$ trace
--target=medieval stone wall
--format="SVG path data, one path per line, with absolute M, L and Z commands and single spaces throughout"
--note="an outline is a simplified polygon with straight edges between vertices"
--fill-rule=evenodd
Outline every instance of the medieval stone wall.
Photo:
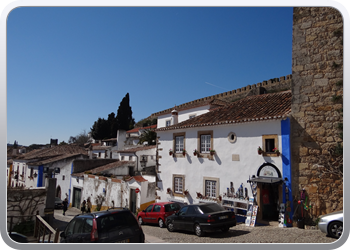
M 343 205 L 343 183 L 342 174 L 339 170 L 341 164 L 335 160 L 339 158 L 334 152 L 337 148 L 342 150 L 342 130 L 343 62 L 343 20 L 340 12 L 333 8 L 319 7 L 302 7 L 293 9 L 293 41 L 292 64 L 292 125 L 292 155 L 293 187 L 295 202 L 300 198 L 300 192 L 304 187 L 308 196 L 312 215 L 319 215 L 342 209 Z

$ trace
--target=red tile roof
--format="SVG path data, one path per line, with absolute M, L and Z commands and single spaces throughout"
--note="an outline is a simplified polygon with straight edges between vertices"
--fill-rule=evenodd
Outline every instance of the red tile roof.
M 237 101 L 223 107 L 217 108 L 207 113 L 174 125 L 157 129 L 156 131 L 172 130 L 192 127 L 220 125 L 234 123 L 239 123 L 275 119 L 281 119 L 287 116 L 291 111 L 291 102 L 292 96 L 291 91 L 285 91 L 283 92 L 253 96 L 249 96 Z
M 111 163 L 92 169 L 87 171 L 90 172 L 92 174 L 94 174 L 105 171 L 116 168 L 127 165 L 128 166 L 134 166 L 135 164 L 135 162 L 133 161 L 116 161 Z M 84 172 L 79 172 L 81 173 L 73 173 L 72 176 L 81 176 L 81 178 L 84 174 Z
M 130 148 L 128 148 L 121 150 L 115 151 L 113 152 L 126 153 L 134 153 L 140 151 L 147 150 L 151 149 L 156 148 L 156 145 L 152 145 L 148 146 L 142 146 Z
M 131 176 L 133 177 L 129 177 L 131 178 L 124 180 L 128 182 L 133 179 L 138 182 L 142 182 L 149 181 L 145 179 L 141 176 Z
M 87 155 L 87 154 L 86 150 L 82 147 L 75 145 L 59 145 L 54 147 L 38 150 L 34 150 L 28 153 L 24 154 L 17 158 L 26 160 L 39 159 L 43 159 L 60 156 L 66 154 L 83 154 Z
M 151 129 L 156 129 L 157 127 L 156 123 L 155 125 L 148 126 L 144 127 L 140 127 L 136 128 L 126 131 L 126 133 L 134 133 L 140 131 L 138 130 Z

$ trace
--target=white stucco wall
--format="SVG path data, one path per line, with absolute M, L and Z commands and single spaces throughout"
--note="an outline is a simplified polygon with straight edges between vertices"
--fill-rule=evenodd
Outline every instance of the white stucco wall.
M 264 121 L 239 124 L 206 127 L 200 128 L 192 128 L 184 130 L 158 131 L 160 146 L 159 156 L 160 170 L 159 177 L 162 181 L 158 185 L 161 190 L 157 191 L 161 201 L 167 201 L 171 196 L 166 193 L 168 187 L 172 187 L 172 181 L 173 174 L 181 175 L 185 175 L 185 185 L 184 190 L 188 189 L 190 194 L 185 198 L 176 198 L 188 203 L 196 203 L 196 192 L 205 193 L 203 181 L 204 177 L 219 178 L 219 195 L 225 194 L 230 185 L 233 181 L 235 193 L 243 182 L 243 187 L 248 189 L 248 196 L 252 196 L 250 185 L 247 181 L 252 175 L 256 175 L 259 168 L 264 162 L 269 162 L 275 165 L 282 174 L 282 157 L 265 157 L 257 154 L 257 147 L 262 146 L 262 135 L 278 134 L 279 149 L 282 153 L 281 134 L 281 128 L 280 121 Z M 197 148 L 197 135 L 198 131 L 206 131 L 213 130 L 213 147 L 216 152 L 213 161 L 206 158 L 199 158 L 193 155 L 193 150 Z M 169 149 L 173 149 L 173 133 L 180 133 L 186 131 L 185 140 L 185 145 L 187 152 L 186 158 L 169 156 Z M 230 132 L 234 132 L 237 137 L 236 142 L 232 143 L 227 138 Z M 233 161 L 233 154 L 235 159 Z
M 206 105 L 204 106 L 198 107 L 181 111 L 178 112 L 178 123 L 188 120 L 190 115 L 194 115 L 198 116 L 202 114 L 206 113 L 209 111 L 210 105 Z M 163 115 L 159 116 L 158 115 L 157 124 L 157 128 L 165 127 L 166 125 L 166 121 L 171 119 L 171 113 Z

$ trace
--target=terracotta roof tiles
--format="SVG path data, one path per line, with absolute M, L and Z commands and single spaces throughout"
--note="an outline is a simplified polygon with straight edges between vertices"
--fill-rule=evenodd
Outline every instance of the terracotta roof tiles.
M 193 127 L 219 125 L 233 123 L 239 123 L 275 119 L 281 119 L 287 116 L 291 111 L 291 103 L 292 95 L 291 90 L 272 94 L 267 94 L 255 96 L 249 96 L 225 106 L 214 109 L 207 113 L 174 125 L 157 129 L 156 131 L 174 130 L 177 129 Z

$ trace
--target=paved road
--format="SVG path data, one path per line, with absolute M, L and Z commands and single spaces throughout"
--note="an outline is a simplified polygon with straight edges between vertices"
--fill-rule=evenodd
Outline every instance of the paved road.
M 280 228 L 277 226 L 264 226 L 248 227 L 242 223 L 234 227 L 231 227 L 229 231 L 225 233 L 219 232 L 208 233 L 203 237 L 197 237 L 194 233 L 181 231 L 182 232 L 174 232 L 170 233 L 166 228 L 160 228 L 156 225 L 142 225 L 146 240 L 147 243 L 331 243 L 336 241 L 335 239 L 328 237 L 319 230 L 311 229 L 300 229 L 296 227 L 288 228 Z M 67 211 L 65 216 L 62 215 L 62 210 L 55 210 L 54 216 L 56 225 L 60 230 L 64 230 L 66 225 L 75 215 L 80 213 L 79 209 L 71 208 Z
M 150 235 L 155 235 L 159 238 L 169 243 L 331 243 L 336 241 L 335 239 L 328 237 L 319 230 L 311 229 L 300 229 L 296 227 L 288 228 L 280 228 L 277 226 L 264 226 L 248 227 L 243 223 L 231 228 L 227 233 L 217 232 L 208 233 L 203 237 L 198 237 L 192 232 L 187 232 L 183 231 L 170 233 L 166 228 L 160 228 L 156 225 L 143 225 L 142 227 L 145 234 Z

